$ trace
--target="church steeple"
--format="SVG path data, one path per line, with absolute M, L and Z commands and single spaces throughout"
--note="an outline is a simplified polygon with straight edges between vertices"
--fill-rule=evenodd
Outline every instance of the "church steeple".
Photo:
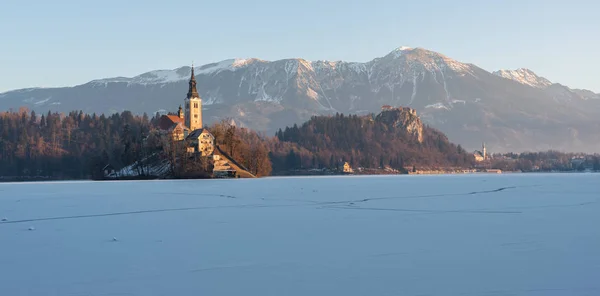
M 487 153 L 485 143 L 484 141 L 482 144 L 482 155 L 485 160 L 487 157 Z
M 196 97 L 194 98 L 199 98 L 199 95 L 197 91 L 196 85 L 196 81 L 194 71 L 194 67 L 192 63 L 190 82 L 189 80 L 189 88 L 187 96 L 188 100 L 190 98 Z
M 185 108 L 184 121 L 186 126 L 192 131 L 202 128 L 202 101 L 198 93 L 196 86 L 196 82 L 193 64 L 192 65 L 191 72 L 191 76 L 189 82 L 189 89 L 186 97 L 184 101 L 185 103 Z

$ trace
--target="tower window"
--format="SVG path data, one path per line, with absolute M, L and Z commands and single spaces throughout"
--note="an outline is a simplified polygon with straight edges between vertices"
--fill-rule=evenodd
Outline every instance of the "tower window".
M 198 103 L 194 103 L 194 108 L 198 108 Z
M 194 114 L 194 118 L 198 118 L 198 114 Z

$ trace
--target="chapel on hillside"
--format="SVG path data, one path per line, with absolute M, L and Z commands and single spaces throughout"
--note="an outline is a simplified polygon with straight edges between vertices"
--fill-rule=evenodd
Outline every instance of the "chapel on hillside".
M 180 141 L 187 140 L 188 146 L 186 150 L 191 153 L 193 152 L 202 154 L 202 156 L 209 156 L 213 154 L 214 148 L 214 136 L 208 130 L 203 129 L 202 116 L 202 101 L 197 90 L 195 75 L 193 66 L 192 66 L 188 92 L 184 101 L 185 111 L 180 105 L 177 114 L 169 114 L 161 116 L 159 123 L 159 128 L 163 134 L 170 136 L 175 141 Z
M 185 110 L 180 105 L 177 114 L 170 114 L 161 116 L 158 126 L 161 134 L 170 138 L 175 141 L 185 141 L 186 149 L 187 153 L 195 153 L 205 157 L 211 157 L 214 163 L 213 175 L 218 176 L 254 177 L 247 169 L 235 161 L 215 144 L 215 139 L 208 129 L 203 128 L 202 115 L 202 101 L 197 90 L 195 74 L 193 65 L 192 65 L 188 91 L 184 102 Z
M 475 161 L 480 162 L 484 161 L 488 159 L 485 143 L 482 143 L 482 150 L 480 151 L 475 151 L 475 153 L 473 155 L 475 159 Z

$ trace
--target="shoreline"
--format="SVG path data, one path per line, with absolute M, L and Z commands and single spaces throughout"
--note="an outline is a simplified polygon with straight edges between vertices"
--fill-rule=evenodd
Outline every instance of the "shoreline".
M 600 171 L 534 171 L 530 172 L 514 171 L 486 172 L 465 172 L 417 171 L 418 172 L 400 173 L 339 173 L 317 174 L 276 174 L 259 178 L 300 177 L 323 177 L 360 176 L 400 176 L 404 175 L 409 176 L 456 175 L 508 175 L 517 174 L 589 174 L 600 173 Z M 108 178 L 97 179 L 87 178 L 76 179 L 70 178 L 60 179 L 62 178 L 56 178 L 34 177 L 30 178 L 18 177 L 14 178 L 0 177 L 0 184 L 5 183 L 26 183 L 49 182 L 68 182 L 85 181 L 104 182 L 127 181 L 143 181 L 166 180 L 189 180 L 238 179 L 236 178 L 163 178 L 151 176 L 146 176 L 142 177 L 130 177 Z

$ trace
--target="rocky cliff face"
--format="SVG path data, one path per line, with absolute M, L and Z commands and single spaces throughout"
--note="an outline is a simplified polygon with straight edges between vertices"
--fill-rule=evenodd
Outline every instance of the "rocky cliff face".
M 401 128 L 406 130 L 408 134 L 416 137 L 419 143 L 423 143 L 423 124 L 420 118 L 418 117 L 415 109 L 408 108 L 402 107 L 394 108 L 390 107 L 386 107 L 376 116 L 375 120 L 384 123 L 389 126 L 392 126 L 396 128 Z

